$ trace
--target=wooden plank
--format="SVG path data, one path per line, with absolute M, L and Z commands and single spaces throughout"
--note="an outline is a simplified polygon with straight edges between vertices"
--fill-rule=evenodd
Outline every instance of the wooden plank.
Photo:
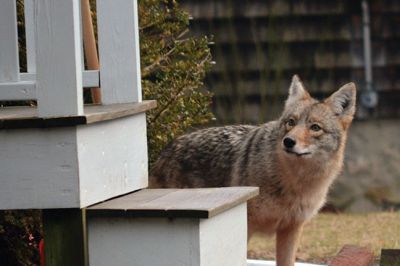
M 83 71 L 82 76 L 83 74 L 83 87 L 87 88 L 90 87 L 95 87 L 99 86 L 100 82 L 99 81 L 99 71 L 97 70 L 85 70 L 87 71 Z M 21 81 L 36 81 L 36 74 L 34 73 L 20 73 L 20 77 Z M 1 91 L 1 87 L 0 88 Z
M 156 101 L 152 100 L 148 100 L 138 103 L 114 104 L 112 105 L 99 105 L 87 106 L 85 110 L 85 114 L 87 118 L 87 123 L 93 123 L 101 121 L 109 120 L 118 118 L 128 116 L 147 111 L 156 107 Z
M 0 78 L 0 82 L 14 82 L 19 81 L 19 67 L 18 44 L 17 22 L 16 9 L 16 0 L 5 0 L 1 2 L 0 15 Z
M 49 210 L 43 210 L 43 223 L 45 254 L 45 260 L 46 266 L 53 266 L 88 265 L 86 222 L 85 211 L 80 209 L 51 209 Z
M 88 208 L 88 215 L 94 216 L 125 215 L 139 217 L 186 217 L 209 218 L 240 204 L 258 195 L 259 189 L 255 187 L 226 187 L 222 188 L 183 189 L 147 189 L 136 192 L 92 206 Z
M 398 249 L 382 249 L 381 253 L 380 266 L 400 266 L 400 250 Z
M 38 112 L 40 117 L 49 117 L 75 115 L 83 115 L 83 102 L 81 50 L 81 39 L 79 10 L 80 0 L 64 0 L 62 1 L 35 1 L 36 18 L 36 47 L 37 55 L 36 59 L 37 63 L 37 80 Z
M 19 82 L 14 82 L 0 83 L 0 100 L 12 101 L 15 100 L 32 100 L 36 99 L 36 86 L 35 82 L 29 81 L 21 81 Z
M 103 104 L 123 103 L 132 102 L 140 102 L 142 99 L 141 84 L 140 58 L 139 53 L 139 28 L 138 23 L 137 0 L 120 0 L 116 1 L 102 0 L 97 0 L 97 6 L 98 38 L 101 79 L 102 99 Z
M 27 106 L 17 107 L 8 107 L 0 108 L 0 129 L 34 128 L 63 127 L 74 126 L 78 125 L 89 124 L 121 118 L 138 114 L 156 107 L 156 101 L 152 100 L 149 100 L 138 103 L 132 103 L 108 105 L 93 105 L 85 106 L 84 114 L 79 116 L 66 116 L 47 118 L 39 117 L 37 108 Z
M 26 50 L 27 68 L 28 73 L 36 73 L 36 57 L 35 30 L 35 17 L 34 4 L 34 0 L 24 0 L 24 5 L 25 27 Z

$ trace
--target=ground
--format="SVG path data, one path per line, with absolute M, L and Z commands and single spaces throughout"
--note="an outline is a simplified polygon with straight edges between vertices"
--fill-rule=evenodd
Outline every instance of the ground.
M 379 258 L 381 248 L 393 248 L 400 249 L 400 212 L 382 212 L 384 213 L 354 214 L 321 214 L 308 223 L 305 228 L 297 256 L 298 260 L 319 263 L 326 263 L 328 259 L 337 254 L 344 244 L 351 244 L 361 246 L 367 246 L 373 250 L 377 258 Z M 273 259 L 275 250 L 274 246 L 275 238 L 267 238 L 261 234 L 256 234 L 250 239 L 249 246 L 248 258 L 261 259 Z

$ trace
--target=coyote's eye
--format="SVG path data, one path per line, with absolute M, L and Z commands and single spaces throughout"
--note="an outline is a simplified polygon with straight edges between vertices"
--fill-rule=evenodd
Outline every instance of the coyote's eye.
M 286 121 L 286 125 L 290 127 L 296 126 L 295 125 L 296 123 L 294 119 L 289 119 Z
M 311 130 L 316 131 L 316 132 L 321 130 L 321 127 L 317 124 L 312 124 L 310 128 Z

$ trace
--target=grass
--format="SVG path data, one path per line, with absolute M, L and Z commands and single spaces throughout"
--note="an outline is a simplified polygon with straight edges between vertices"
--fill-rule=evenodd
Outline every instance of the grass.
M 368 247 L 373 250 L 376 257 L 380 257 L 380 252 L 382 248 L 395 248 L 400 249 L 400 212 L 385 212 L 381 213 L 357 214 L 320 214 L 305 226 L 299 249 L 297 255 L 297 260 L 319 263 L 326 263 L 328 259 L 336 255 L 345 244 L 349 244 Z M 268 238 L 260 234 L 256 234 L 250 239 L 248 257 L 256 259 L 274 259 L 275 247 L 275 238 Z

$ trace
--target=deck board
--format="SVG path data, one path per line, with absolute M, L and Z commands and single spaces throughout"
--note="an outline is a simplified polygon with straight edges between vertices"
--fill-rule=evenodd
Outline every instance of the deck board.
M 129 116 L 149 110 L 156 107 L 156 101 L 152 100 L 149 100 L 138 103 L 112 104 L 108 105 L 86 105 L 84 108 L 84 115 L 78 116 L 67 116 L 43 118 L 38 116 L 38 111 L 36 107 L 25 106 L 13 107 L 6 107 L 0 108 L 0 129 L 34 128 L 62 127 L 88 124 L 115 119 Z
M 180 217 L 203 218 L 209 218 L 214 216 L 240 204 L 258 195 L 259 191 L 258 187 L 224 187 L 222 188 L 176 189 L 145 189 L 103 202 L 87 208 L 87 214 L 90 216 L 123 216 L 146 217 Z

